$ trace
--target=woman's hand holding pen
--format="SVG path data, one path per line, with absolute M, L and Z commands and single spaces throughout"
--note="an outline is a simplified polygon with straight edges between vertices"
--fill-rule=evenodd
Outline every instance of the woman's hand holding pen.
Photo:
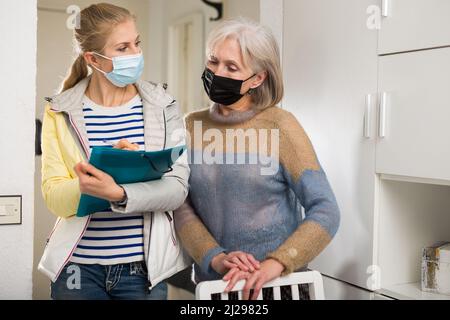
M 130 143 L 127 139 L 121 139 L 114 147 L 114 149 L 118 149 L 130 151 L 137 151 L 140 149 L 138 144 L 134 144 Z

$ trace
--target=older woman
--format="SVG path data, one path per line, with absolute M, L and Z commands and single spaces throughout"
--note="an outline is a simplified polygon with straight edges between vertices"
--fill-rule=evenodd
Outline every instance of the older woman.
M 243 20 L 231 20 L 222 24 L 211 33 L 207 46 L 207 65 L 202 78 L 207 94 L 214 103 L 211 108 L 190 114 L 186 119 L 187 130 L 190 137 L 191 174 L 189 198 L 175 214 L 175 224 L 183 245 L 196 262 L 194 268 L 196 282 L 223 278 L 230 282 L 226 290 L 230 291 L 238 280 L 246 279 L 243 299 L 257 298 L 262 286 L 275 278 L 302 269 L 326 247 L 337 232 L 340 216 L 335 197 L 308 137 L 296 119 L 292 114 L 277 107 L 283 96 L 283 84 L 278 45 L 270 31 L 255 23 Z M 301 205 L 306 211 L 303 219 L 301 212 Z M 255 290 L 250 298 L 251 289 Z

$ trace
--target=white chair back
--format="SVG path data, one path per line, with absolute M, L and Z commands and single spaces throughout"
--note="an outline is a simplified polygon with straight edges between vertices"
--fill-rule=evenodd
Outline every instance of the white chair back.
M 316 271 L 303 272 L 293 273 L 285 277 L 278 278 L 264 285 L 258 297 L 258 300 L 324 300 L 323 280 L 321 274 Z M 242 292 L 245 285 L 245 280 L 239 281 L 235 286 L 232 293 L 223 293 L 228 283 L 221 280 L 216 281 L 207 281 L 199 283 L 196 288 L 196 300 L 242 300 Z

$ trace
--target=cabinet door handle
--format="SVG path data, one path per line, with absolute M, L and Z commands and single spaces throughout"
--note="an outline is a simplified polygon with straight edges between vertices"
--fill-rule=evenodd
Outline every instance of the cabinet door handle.
M 379 137 L 381 138 L 385 138 L 386 136 L 386 115 L 388 99 L 388 93 L 384 91 L 381 95 L 380 105 L 379 112 Z
M 391 6 L 390 0 L 382 0 L 382 9 L 381 11 L 382 17 L 389 17 L 390 13 L 390 4 Z
M 366 102 L 364 120 L 364 136 L 366 139 L 370 139 L 371 137 L 371 125 L 370 127 L 371 121 L 372 99 L 372 94 L 367 94 L 366 97 Z

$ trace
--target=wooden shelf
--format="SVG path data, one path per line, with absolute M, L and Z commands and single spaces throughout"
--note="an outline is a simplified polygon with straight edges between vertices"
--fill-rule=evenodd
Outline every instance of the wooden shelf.
M 416 282 L 417 283 L 412 283 L 400 284 L 387 287 L 382 289 L 378 291 L 378 293 L 400 300 L 450 300 L 450 295 L 437 294 L 433 293 L 425 292 L 421 291 L 421 287 L 420 283 Z

